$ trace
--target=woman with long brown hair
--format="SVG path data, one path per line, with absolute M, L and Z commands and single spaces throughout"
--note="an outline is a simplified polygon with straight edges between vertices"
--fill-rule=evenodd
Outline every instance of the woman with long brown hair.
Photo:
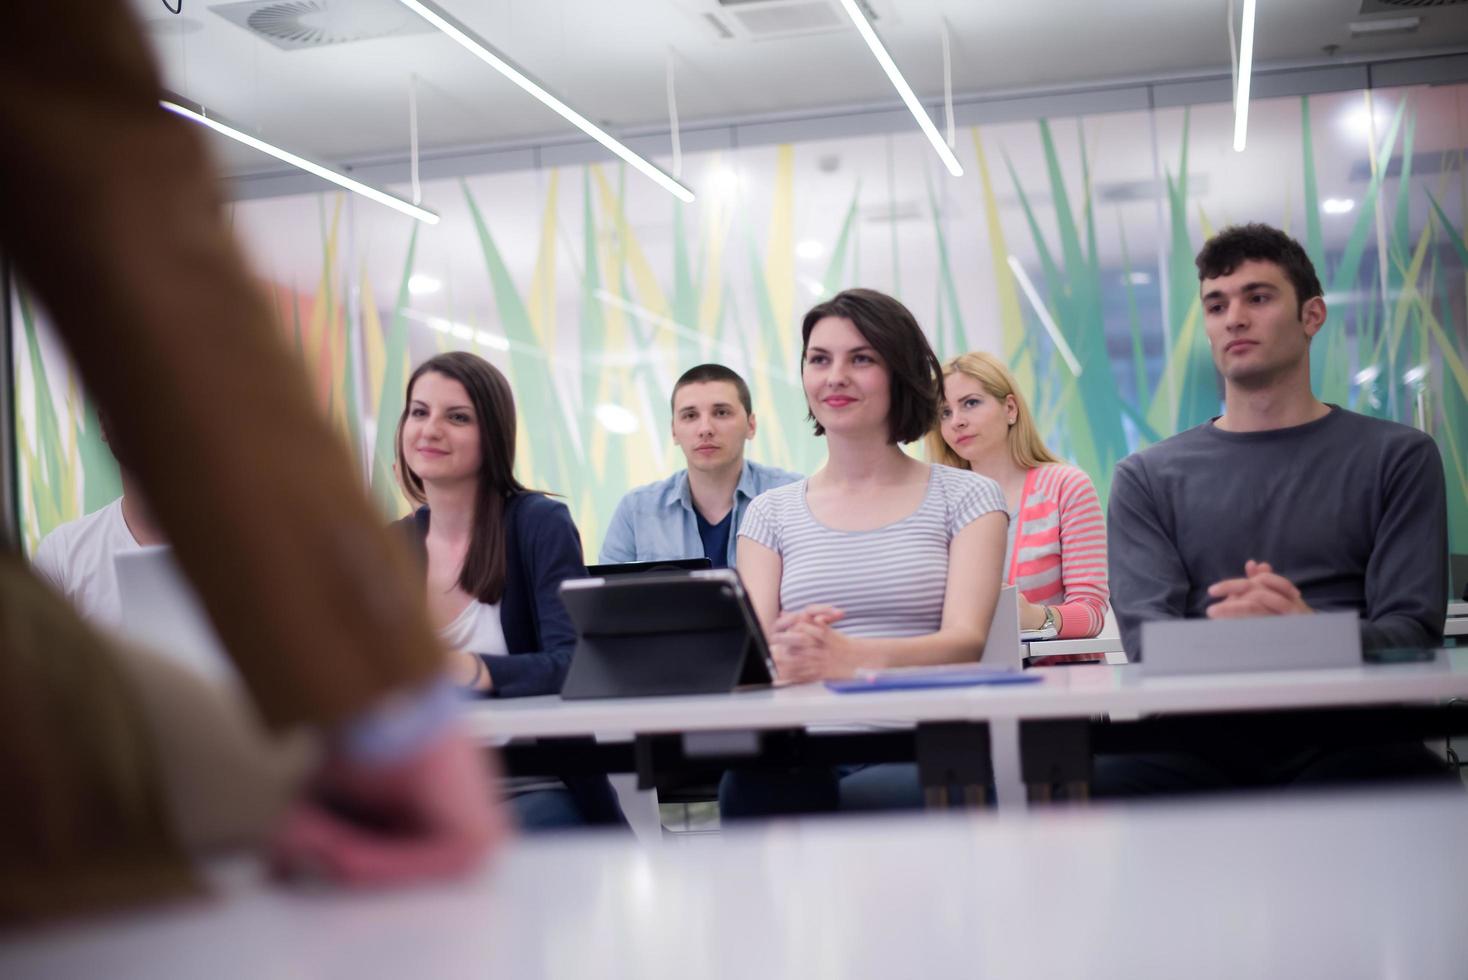
M 543 493 L 527 490 L 514 476 L 516 425 L 514 400 L 505 375 L 484 359 L 466 352 L 451 352 L 429 359 L 411 375 L 397 432 L 397 470 L 403 491 L 420 508 L 398 523 L 424 563 L 430 618 L 451 653 L 450 674 L 466 691 L 485 697 L 510 697 L 559 693 L 569 665 L 577 636 L 557 592 L 563 580 L 586 576 L 579 535 L 566 506 Z M 562 782 L 557 779 L 504 780 L 505 792 L 523 827 L 539 829 L 585 823 L 615 823 L 623 821 L 608 782 L 603 778 Z

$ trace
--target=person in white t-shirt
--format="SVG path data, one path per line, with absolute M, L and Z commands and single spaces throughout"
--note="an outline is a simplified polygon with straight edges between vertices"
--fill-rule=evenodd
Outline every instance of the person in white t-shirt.
M 119 460 L 123 495 L 95 512 L 56 527 L 42 539 L 32 560 L 35 570 L 69 600 L 87 621 L 95 626 L 116 631 L 122 624 L 122 612 L 114 561 L 116 555 L 167 542 L 155 521 L 133 477 Z M 107 441 L 107 426 L 102 422 L 102 436 Z

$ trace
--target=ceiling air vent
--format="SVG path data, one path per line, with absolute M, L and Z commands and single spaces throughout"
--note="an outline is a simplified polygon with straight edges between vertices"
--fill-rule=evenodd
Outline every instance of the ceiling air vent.
M 677 0 L 678 4 L 704 21 L 720 40 L 765 40 L 850 30 L 851 25 L 838 0 Z M 883 23 L 890 0 L 857 0 L 874 23 Z
M 1360 14 L 1399 13 L 1404 10 L 1427 10 L 1458 6 L 1468 5 L 1468 0 L 1362 0 Z
M 824 0 L 808 0 L 808 2 L 790 2 L 740 5 L 728 10 L 727 16 L 737 21 L 747 34 L 753 37 L 807 33 L 841 28 L 847 21 Z
M 433 27 L 394 0 L 247 0 L 243 2 L 224 3 L 210 8 L 213 12 L 283 50 L 300 50 L 388 37 L 431 32 Z

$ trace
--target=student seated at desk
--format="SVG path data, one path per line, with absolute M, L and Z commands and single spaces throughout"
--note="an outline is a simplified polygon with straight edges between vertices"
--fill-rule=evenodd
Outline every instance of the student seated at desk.
M 421 507 L 398 524 L 425 565 L 429 613 L 450 655 L 450 675 L 465 689 L 483 696 L 510 697 L 558 693 L 564 681 L 577 636 L 557 592 L 563 580 L 586 575 L 578 533 L 565 505 L 521 485 L 513 475 L 516 428 L 514 400 L 506 379 L 492 364 L 468 352 L 450 352 L 425 361 L 409 379 L 397 440 L 397 470 L 404 493 Z M 532 830 L 624 821 L 605 776 L 564 782 L 551 778 L 506 779 L 503 786 L 522 827 Z
M 623 497 L 611 519 L 599 557 L 601 564 L 707 557 L 716 569 L 732 566 L 740 523 L 752 500 L 765 491 L 798 480 L 800 475 L 745 459 L 745 444 L 755 436 L 756 422 L 749 389 L 743 378 L 727 366 L 709 363 L 692 367 L 677 380 L 671 397 L 672 435 L 685 457 L 687 467 L 666 479 L 632 489 Z
M 119 474 L 123 492 L 122 496 L 90 514 L 54 527 L 40 542 L 31 562 L 36 571 L 59 591 L 88 622 L 109 631 L 122 627 L 123 613 L 114 560 L 116 555 L 168 543 L 128 466 L 119 458 Z M 106 418 L 97 416 L 103 441 L 111 445 Z
M 168 543 L 125 456 L 114 449 L 123 495 L 92 513 L 57 526 L 41 540 L 31 561 L 35 571 L 69 602 L 84 621 L 120 643 L 115 658 L 151 715 L 150 735 L 171 786 L 166 796 L 171 819 L 188 851 L 200 855 L 234 846 L 260 844 L 306 776 L 311 748 L 304 732 L 269 733 L 242 691 L 167 654 L 136 647 L 124 630 L 125 616 L 115 557 Z M 227 776 L 199 777 L 195 764 L 202 758 Z M 113 448 L 106 414 L 97 415 L 103 441 Z M 66 649 L 54 652 L 69 659 L 74 651 Z
M 771 491 L 754 500 L 740 530 L 738 569 L 771 646 L 781 682 L 796 683 L 851 676 L 859 668 L 936 664 L 980 659 L 997 600 L 1007 521 L 1002 493 L 994 481 L 965 470 L 925 463 L 906 454 L 900 446 L 922 438 L 937 421 L 941 376 L 939 364 L 913 315 L 895 299 L 872 290 L 852 289 L 812 308 L 802 323 L 802 381 L 816 435 L 826 437 L 829 459 L 812 477 Z M 874 805 L 922 805 L 915 765 L 885 765 L 787 773 L 746 770 L 727 773 L 721 786 L 720 803 L 727 818 L 836 809 L 868 796 Z
M 1010 517 L 1004 566 L 1006 583 L 1017 585 L 1020 628 L 1026 630 L 1052 630 L 1059 639 L 1096 637 L 1104 626 L 1108 597 L 1105 522 L 1093 483 L 1082 470 L 1064 464 L 1046 448 L 1017 384 L 1003 362 L 989 353 L 975 352 L 956 357 L 944 367 L 944 390 L 939 422 L 928 435 L 928 456 L 936 462 L 976 472 L 999 483 Z
M 1360 612 L 1363 648 L 1440 646 L 1445 613 L 1446 522 L 1444 466 L 1433 440 L 1418 430 L 1320 402 L 1310 388 L 1310 343 L 1326 323 L 1327 308 L 1315 270 L 1299 243 L 1274 228 L 1257 224 L 1225 229 L 1206 243 L 1196 260 L 1207 337 L 1225 388 L 1223 414 L 1122 460 L 1116 470 L 1108 509 L 1114 603 L 1129 659 L 1141 659 L 1140 628 L 1144 621 L 1193 617 L 1257 617 L 1345 610 Z M 1430 774 L 1442 768 L 1420 743 L 1326 753 L 1308 746 L 1253 745 L 1241 732 L 1224 732 L 1209 744 L 1184 747 L 1187 751 L 1135 758 L 1099 757 L 1095 790 L 1107 794 Z

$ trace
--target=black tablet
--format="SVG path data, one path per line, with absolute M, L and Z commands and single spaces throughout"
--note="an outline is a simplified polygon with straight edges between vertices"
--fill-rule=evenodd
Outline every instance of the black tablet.
M 562 695 L 566 699 L 728 692 L 739 686 L 771 684 L 774 675 L 773 662 L 749 600 L 735 571 L 726 569 L 566 580 L 559 593 L 578 632 L 578 642 Z
M 592 577 L 606 577 L 622 575 L 701 570 L 708 570 L 712 568 L 712 561 L 706 557 L 670 559 L 652 561 L 641 561 L 593 565 L 588 567 L 588 574 Z

